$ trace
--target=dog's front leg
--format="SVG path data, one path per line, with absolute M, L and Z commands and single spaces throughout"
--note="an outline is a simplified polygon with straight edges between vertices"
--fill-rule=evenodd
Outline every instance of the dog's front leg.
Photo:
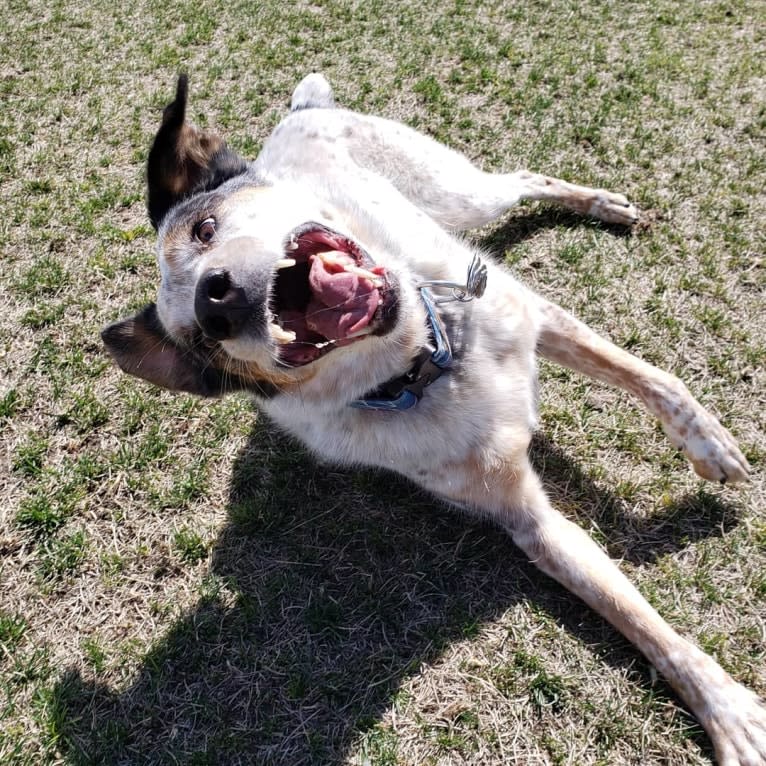
M 639 221 L 637 208 L 621 194 L 602 189 L 573 184 L 560 179 L 524 170 L 508 173 L 488 173 L 480 170 L 463 157 L 435 144 L 428 155 L 418 157 L 420 164 L 416 177 L 423 186 L 415 186 L 408 175 L 394 175 L 392 181 L 411 201 L 426 212 L 448 230 L 462 230 L 480 227 L 497 218 L 522 200 L 544 200 L 608 223 L 629 226 Z
M 536 476 L 526 461 L 509 468 L 499 463 L 481 470 L 481 460 L 475 460 L 467 467 L 453 467 L 450 474 L 453 478 L 462 475 L 466 480 L 461 484 L 455 483 L 452 499 L 491 514 L 510 532 L 514 541 L 540 569 L 577 595 L 631 641 L 663 675 L 701 722 L 713 742 L 719 763 L 726 766 L 764 766 L 766 762 L 766 710 L 753 693 L 733 680 L 713 659 L 674 631 L 647 602 L 600 547 L 581 529 L 552 508 Z
M 737 482 L 747 479 L 749 466 L 729 431 L 720 424 L 717 419 L 700 405 L 678 378 L 641 360 L 603 338 L 563 309 L 538 297 L 542 321 L 538 342 L 538 352 L 544 357 L 596 379 L 624 389 L 639 399 L 659 419 L 672 443 L 684 453 L 700 476 L 709 480 Z

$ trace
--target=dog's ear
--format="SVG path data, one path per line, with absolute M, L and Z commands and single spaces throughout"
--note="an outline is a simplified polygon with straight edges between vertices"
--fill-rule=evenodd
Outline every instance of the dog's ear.
M 134 316 L 108 326 L 102 330 L 101 337 L 109 352 L 124 372 L 144 379 L 156 385 L 167 389 L 186 392 L 205 397 L 220 396 L 225 392 L 221 373 L 197 355 L 176 345 L 167 335 L 157 313 L 156 306 L 153 302 Z
M 214 189 L 228 179 L 245 172 L 248 163 L 228 148 L 222 138 L 216 134 L 199 130 L 185 121 L 188 87 L 188 77 L 183 73 L 178 80 L 175 100 L 165 107 L 162 122 L 149 153 L 147 168 L 148 199 L 147 204 L 150 219 L 155 230 L 173 205 L 194 191 Z

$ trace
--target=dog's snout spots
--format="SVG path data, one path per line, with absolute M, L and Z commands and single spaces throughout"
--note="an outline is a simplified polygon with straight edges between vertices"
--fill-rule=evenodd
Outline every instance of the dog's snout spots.
M 252 312 L 253 308 L 244 289 L 236 284 L 230 272 L 224 269 L 213 269 L 204 274 L 198 284 L 195 297 L 195 313 L 197 321 L 205 335 L 214 340 L 225 340 L 234 338 L 241 332 Z

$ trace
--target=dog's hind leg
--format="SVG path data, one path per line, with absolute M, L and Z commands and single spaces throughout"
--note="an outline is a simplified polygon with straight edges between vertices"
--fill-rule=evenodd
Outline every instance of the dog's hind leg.
M 713 659 L 674 631 L 644 598 L 600 547 L 579 527 L 566 519 L 551 506 L 537 478 L 528 463 L 505 466 L 492 461 L 492 466 L 481 467 L 484 461 L 479 457 L 469 463 L 450 467 L 454 499 L 466 505 L 488 512 L 509 531 L 514 541 L 537 567 L 575 594 L 608 621 L 639 649 L 668 681 L 706 729 L 713 743 L 719 763 L 728 766 L 763 765 L 766 761 L 766 711 L 754 694 L 731 678 Z
M 719 423 L 717 419 L 697 402 L 678 378 L 641 360 L 603 338 L 563 309 L 539 297 L 542 322 L 538 338 L 538 352 L 544 357 L 596 379 L 624 389 L 639 399 L 661 422 L 672 443 L 686 455 L 699 475 L 708 480 L 736 482 L 746 480 L 750 467 L 730 433 Z

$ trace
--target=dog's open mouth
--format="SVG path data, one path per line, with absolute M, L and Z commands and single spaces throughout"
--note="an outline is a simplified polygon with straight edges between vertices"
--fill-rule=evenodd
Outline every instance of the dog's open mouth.
M 293 231 L 284 245 L 284 256 L 277 264 L 270 305 L 272 320 L 269 327 L 271 337 L 276 342 L 279 362 L 292 367 L 308 364 L 337 347 L 348 345 L 369 335 L 384 332 L 396 300 L 385 268 L 375 265 L 367 253 L 353 240 L 316 223 L 308 223 Z

